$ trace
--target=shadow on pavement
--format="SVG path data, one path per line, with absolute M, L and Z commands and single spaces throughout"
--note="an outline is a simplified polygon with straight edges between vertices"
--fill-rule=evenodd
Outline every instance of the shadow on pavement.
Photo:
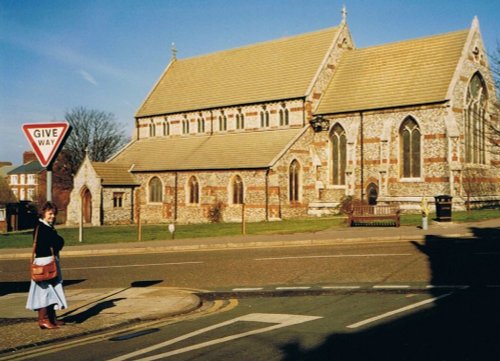
M 423 244 L 413 243 L 417 249 L 427 255 L 430 268 L 432 272 L 432 285 L 439 286 L 468 285 L 466 289 L 449 291 L 435 287 L 429 290 L 430 297 L 439 297 L 446 293 L 453 292 L 450 296 L 437 299 L 431 307 L 360 331 L 331 334 L 319 347 L 312 349 L 305 349 L 296 341 L 283 346 L 284 360 L 382 360 L 387 361 L 400 360 L 497 360 L 500 354 L 500 343 L 498 339 L 500 320 L 500 240 L 497 240 L 500 233 L 500 228 L 471 228 L 474 238 L 443 238 L 429 235 Z
M 93 317 L 96 316 L 104 310 L 117 306 L 114 303 L 126 298 L 116 298 L 114 299 L 106 300 L 98 303 L 85 310 L 74 315 L 64 316 L 63 321 L 69 323 L 73 323 L 80 324 Z

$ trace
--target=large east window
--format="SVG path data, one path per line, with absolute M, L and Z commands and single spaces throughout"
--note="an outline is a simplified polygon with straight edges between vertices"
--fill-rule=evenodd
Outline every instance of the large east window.
M 485 120 L 487 101 L 487 96 L 485 82 L 479 73 L 475 73 L 470 82 L 467 91 L 465 113 L 465 132 L 464 136 L 465 146 L 465 159 L 466 163 L 486 164 L 485 153 L 486 142 L 485 129 L 486 122 Z
M 407 117 L 403 122 L 400 129 L 401 175 L 404 178 L 419 178 L 421 175 L 421 131 L 416 121 L 411 117 Z

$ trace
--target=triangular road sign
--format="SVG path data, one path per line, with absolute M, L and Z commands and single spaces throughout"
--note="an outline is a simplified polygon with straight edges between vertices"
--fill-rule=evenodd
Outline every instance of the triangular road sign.
M 65 140 L 70 128 L 69 124 L 65 122 L 60 122 L 56 123 L 43 123 L 23 124 L 23 130 L 37 157 L 41 165 L 46 168 L 50 165 L 54 157 Z

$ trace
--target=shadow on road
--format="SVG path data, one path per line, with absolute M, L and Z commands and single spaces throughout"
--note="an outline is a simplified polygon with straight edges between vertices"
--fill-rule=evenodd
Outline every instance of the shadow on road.
M 8 294 L 15 293 L 27 293 L 29 290 L 31 281 L 15 281 L 11 282 L 0 282 L 0 297 Z M 64 287 L 68 286 L 86 281 L 85 279 L 77 279 L 73 280 L 64 280 Z
M 427 255 L 430 268 L 432 272 L 432 285 L 437 286 L 429 290 L 430 297 L 437 297 L 452 291 L 452 295 L 436 300 L 432 307 L 355 332 L 349 331 L 329 335 L 319 347 L 312 349 L 305 349 L 297 342 L 287 343 L 282 349 L 285 361 L 310 360 L 382 360 L 387 361 L 420 360 L 498 360 L 500 353 L 500 343 L 498 339 L 500 323 L 500 242 L 499 238 L 500 228 L 471 228 L 474 238 L 443 238 L 429 235 L 423 244 L 413 243 L 417 249 Z M 467 284 L 468 288 L 445 291 L 438 286 L 455 286 Z

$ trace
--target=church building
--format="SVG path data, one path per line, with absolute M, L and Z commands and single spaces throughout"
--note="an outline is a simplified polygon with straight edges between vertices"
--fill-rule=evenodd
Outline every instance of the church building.
M 499 122 L 496 93 L 476 17 L 469 29 L 410 40 L 358 49 L 354 45 L 344 14 L 341 23 L 336 27 L 185 59 L 177 59 L 174 51 L 172 59 L 135 114 L 135 133 L 131 142 L 105 163 L 92 162 L 87 157 L 75 176 L 68 213 L 68 224 L 78 224 L 81 218 L 92 225 L 134 223 L 139 218 L 144 223 L 203 223 L 212 221 L 215 214 L 220 214 L 223 222 L 239 222 L 244 214 L 246 222 L 268 221 L 336 213 L 341 202 L 349 198 L 377 203 L 398 204 L 404 212 L 418 212 L 423 196 L 432 202 L 437 195 L 452 195 L 454 209 L 498 204 L 500 200 L 499 155 L 494 151 L 488 124 Z

